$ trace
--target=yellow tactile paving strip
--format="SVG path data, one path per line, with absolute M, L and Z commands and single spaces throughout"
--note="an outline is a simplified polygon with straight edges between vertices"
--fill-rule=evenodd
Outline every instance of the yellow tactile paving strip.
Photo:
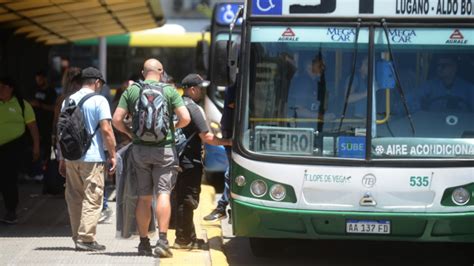
M 187 265 L 204 265 L 208 266 L 213 265 L 215 266 L 228 265 L 225 255 L 222 248 L 222 233 L 220 223 L 220 221 L 212 222 L 205 222 L 202 218 L 214 209 L 214 201 L 215 191 L 213 187 L 208 185 L 201 185 L 200 203 L 199 206 L 194 212 L 194 221 L 197 233 L 199 238 L 208 239 L 210 248 L 208 251 L 196 250 L 179 250 L 173 249 L 174 258 L 166 259 L 160 259 L 158 263 L 160 265 L 170 266 Z M 175 231 L 170 229 L 168 236 L 170 243 L 174 243 Z

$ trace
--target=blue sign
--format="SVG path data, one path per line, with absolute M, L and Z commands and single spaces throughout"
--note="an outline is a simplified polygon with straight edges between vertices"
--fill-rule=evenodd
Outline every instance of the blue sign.
M 394 89 L 396 84 L 395 77 L 395 72 L 394 74 L 392 63 L 389 61 L 381 60 L 376 63 L 376 78 L 378 85 L 381 89 Z
M 364 136 L 358 137 L 346 136 L 342 136 L 338 138 L 338 157 L 349 158 L 365 158 L 366 149 L 365 138 Z
M 216 20 L 217 24 L 222 25 L 229 25 L 232 21 L 237 13 L 240 5 L 235 3 L 231 3 L 227 4 L 220 4 L 218 8 L 217 9 Z M 241 17 L 240 19 L 237 20 L 237 25 L 241 25 L 242 21 Z
M 257 15 L 282 15 L 282 0 L 252 0 L 252 14 Z

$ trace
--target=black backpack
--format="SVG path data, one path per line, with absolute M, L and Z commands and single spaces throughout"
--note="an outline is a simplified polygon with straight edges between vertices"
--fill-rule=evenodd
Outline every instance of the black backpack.
M 178 157 L 180 160 L 185 150 L 187 145 L 192 138 L 197 134 L 197 132 L 193 132 L 187 139 L 182 128 L 177 128 L 174 135 L 175 137 L 175 143 L 176 151 L 178 155 Z M 182 97 L 185 104 L 186 107 L 192 100 L 186 97 Z M 175 114 L 172 119 L 177 122 L 178 118 Z
M 187 145 L 192 138 L 197 134 L 197 132 L 193 132 L 187 139 L 182 129 L 180 128 L 179 128 L 175 130 L 175 143 L 176 151 L 178 155 L 178 157 L 180 160 L 183 154 L 186 149 Z
M 95 130 L 92 135 L 87 131 L 84 120 L 84 116 L 82 112 L 82 106 L 86 100 L 96 95 L 101 95 L 96 93 L 91 93 L 86 95 L 80 100 L 78 104 L 69 100 L 69 96 L 65 101 L 65 108 L 60 112 L 57 125 L 58 142 L 59 142 L 61 153 L 64 158 L 70 160 L 78 160 L 86 153 L 90 146 L 92 139 L 96 133 L 100 125 L 100 124 L 97 125 Z
M 170 115 L 167 100 L 164 94 L 164 84 L 161 83 L 157 84 L 151 84 L 140 81 L 136 83 L 140 89 L 139 98 L 136 103 L 134 113 L 132 119 L 132 131 L 139 139 L 145 142 L 154 142 L 156 143 L 165 140 L 170 130 Z

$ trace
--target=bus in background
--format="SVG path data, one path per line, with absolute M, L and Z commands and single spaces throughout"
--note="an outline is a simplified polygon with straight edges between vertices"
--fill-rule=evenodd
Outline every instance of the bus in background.
M 208 64 L 204 63 L 201 65 L 207 65 L 206 74 L 207 72 L 207 79 L 211 81 L 211 85 L 207 88 L 207 94 L 204 100 L 204 109 L 212 131 L 217 137 L 222 137 L 220 125 L 224 102 L 224 92 L 226 87 L 222 86 L 217 86 L 213 80 L 214 73 L 217 68 L 225 67 L 226 63 L 226 57 L 219 57 L 216 53 L 216 41 L 228 40 L 229 36 L 229 26 L 238 10 L 240 5 L 243 5 L 243 1 L 239 2 L 217 3 L 214 7 L 211 23 L 210 42 L 210 46 L 207 60 Z M 204 164 L 207 181 L 220 187 L 224 179 L 222 175 L 226 170 L 228 166 L 228 162 L 225 151 L 224 146 L 212 146 L 205 143 L 205 155 Z M 240 26 L 234 30 L 235 36 L 240 35 Z M 206 54 L 204 51 L 200 54 Z
M 245 14 L 240 45 L 222 45 L 224 52 L 229 48 L 228 65 L 214 79 L 220 86 L 238 83 L 236 119 L 231 172 L 232 223 L 234 235 L 249 238 L 254 255 L 275 254 L 279 248 L 271 238 L 352 239 L 441 242 L 474 242 L 474 85 L 474 15 L 474 10 L 470 1 L 456 1 L 456 7 L 446 6 L 443 1 L 431 0 L 416 2 L 392 0 L 323 0 L 319 1 L 275 0 L 249 0 L 239 15 Z
M 132 76 L 142 77 L 141 72 L 143 63 L 147 58 L 154 57 L 158 58 L 163 64 L 167 73 L 173 77 L 177 83 L 189 73 L 193 73 L 196 67 L 194 57 L 196 53 L 196 43 L 204 38 L 204 42 L 210 41 L 210 36 L 207 32 L 204 36 L 199 32 L 186 32 L 182 26 L 175 24 L 168 24 L 159 28 L 125 34 L 110 36 L 106 37 L 107 43 L 107 80 L 109 85 L 113 88 L 120 87 L 123 82 Z M 98 39 L 88 39 L 87 40 L 77 41 L 72 44 L 54 46 L 52 49 L 52 54 L 57 54 L 70 59 L 70 65 L 74 66 L 83 67 L 98 64 Z

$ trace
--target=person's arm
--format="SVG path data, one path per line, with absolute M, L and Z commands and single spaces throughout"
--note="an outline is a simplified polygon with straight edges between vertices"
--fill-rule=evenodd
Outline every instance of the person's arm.
M 108 160 L 110 168 L 108 169 L 107 169 L 110 175 L 114 173 L 116 169 L 116 155 L 115 144 L 116 144 L 114 135 L 112 127 L 110 122 L 108 119 L 104 119 L 100 121 L 100 128 L 103 140 L 108 152 L 109 156 Z
M 174 111 L 178 118 L 178 122 L 176 123 L 175 128 L 183 128 L 187 126 L 190 122 L 191 120 L 190 115 L 188 110 L 185 106 L 182 106 L 175 108 Z M 114 116 L 115 118 L 115 115 Z
M 35 108 L 39 108 L 39 101 L 35 99 L 32 99 L 28 100 L 28 102 L 31 106 Z
M 24 105 L 23 114 L 24 122 L 30 133 L 31 137 L 33 141 L 33 161 L 37 161 L 39 159 L 40 155 L 40 139 L 39 132 L 36 121 L 34 112 L 31 105 L 26 101 L 23 101 Z
M 32 138 L 33 142 L 33 161 L 37 161 L 39 159 L 40 155 L 40 140 L 39 133 L 37 125 L 35 121 L 31 122 L 26 124 L 26 125 L 28 128 Z
M 123 107 L 118 106 L 115 111 L 113 115 L 112 123 L 115 128 L 126 135 L 131 139 L 132 139 L 132 133 L 130 129 L 125 125 L 124 120 L 128 112 L 127 110 L 122 108 Z
M 39 103 L 39 108 L 43 109 L 47 111 L 54 112 L 55 110 L 55 105 L 53 104 L 49 104 Z
M 350 96 L 349 94 L 348 102 L 351 103 L 356 102 L 360 100 L 368 98 L 367 97 L 367 93 L 365 92 L 351 92 Z
M 213 134 L 209 132 L 205 132 L 203 133 L 199 133 L 199 137 L 201 138 L 201 141 L 207 144 L 215 146 L 223 145 L 224 146 L 231 146 L 232 144 L 232 140 L 230 139 L 222 139 L 218 138 Z
M 57 123 L 59 118 L 60 110 L 61 112 L 62 102 L 63 102 L 65 98 L 63 97 L 58 97 L 56 101 L 55 106 L 53 118 L 52 133 L 52 141 L 53 145 L 56 145 L 57 133 Z
M 188 107 L 191 114 L 191 119 L 193 124 L 197 131 L 202 142 L 210 145 L 217 146 L 219 145 L 230 146 L 232 145 L 232 141 L 229 139 L 223 139 L 217 138 L 214 134 L 210 132 L 205 114 L 203 109 L 199 105 L 195 104 Z

